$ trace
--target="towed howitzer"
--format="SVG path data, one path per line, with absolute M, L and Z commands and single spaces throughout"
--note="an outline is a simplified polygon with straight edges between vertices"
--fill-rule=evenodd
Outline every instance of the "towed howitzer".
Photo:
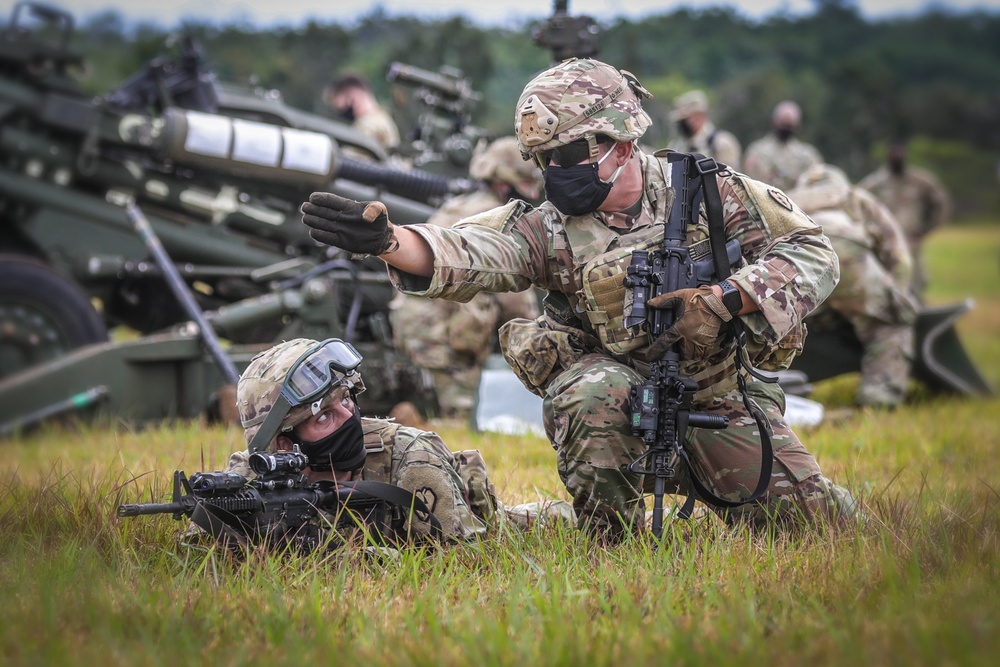
M 218 84 L 191 40 L 183 41 L 179 57 L 158 59 L 112 92 L 95 97 L 85 92 L 73 73 L 86 62 L 68 49 L 74 21 L 67 12 L 38 3 L 20 2 L 0 36 L 0 311 L 5 326 L 0 348 L 0 379 L 15 376 L 81 347 L 106 343 L 109 328 L 121 325 L 147 335 L 191 319 L 164 284 L 164 272 L 120 209 L 107 203 L 109 192 L 135 200 L 202 310 L 211 310 L 269 294 L 269 283 L 253 278 L 258 271 L 290 261 L 313 267 L 335 258 L 334 252 L 311 241 L 298 208 L 312 190 L 328 190 L 358 200 L 386 200 L 399 224 L 422 222 L 435 211 L 431 202 L 454 193 L 454 181 L 436 174 L 388 167 L 379 147 L 368 162 L 345 155 L 341 146 L 364 148 L 367 138 L 332 120 L 292 109 L 278 100 L 244 94 Z M 353 342 L 383 345 L 384 337 L 364 339 L 368 316 L 386 312 L 394 290 L 386 283 L 369 291 Z M 284 320 L 258 323 L 229 332 L 231 343 L 260 346 L 294 323 Z M 308 325 L 317 339 L 343 335 L 343 321 L 327 316 Z M 357 263 L 360 273 L 385 273 L 378 260 Z M 159 412 L 176 415 L 178 404 L 166 402 Z M 42 24 L 40 30 L 28 30 L 26 16 Z M 49 406 L 67 398 L 68 394 L 44 402 Z
M 714 283 L 728 276 L 730 267 L 741 259 L 741 247 L 736 239 L 725 242 L 721 216 L 721 201 L 715 202 L 708 190 L 719 168 L 715 160 L 696 154 L 672 153 L 670 157 L 672 186 L 676 195 L 664 224 L 663 244 L 659 250 L 635 250 L 623 282 L 631 290 L 631 311 L 624 320 L 625 327 L 644 326 L 654 341 L 666 332 L 676 320 L 673 309 L 652 308 L 647 305 L 648 299 L 681 289 L 693 288 Z M 684 444 L 688 427 L 723 429 L 729 425 L 726 416 L 692 411 L 692 404 L 697 383 L 680 372 L 681 358 L 676 342 L 658 359 L 651 360 L 648 378 L 632 387 L 630 401 L 633 434 L 641 438 L 647 449 L 630 464 L 630 471 L 654 477 L 654 503 L 651 532 L 658 541 L 662 537 L 664 495 L 668 484 L 676 479 L 678 466 L 687 465 L 691 487 L 688 501 L 678 514 L 683 518 L 689 517 L 696 496 L 723 507 L 734 507 L 744 503 L 727 501 L 715 495 L 699 480 Z M 687 225 L 694 222 L 703 199 L 706 205 L 713 251 L 706 259 L 694 259 L 685 243 Z M 765 428 L 760 427 L 764 442 L 760 481 L 746 503 L 760 496 L 769 484 L 772 454 Z M 712 225 L 716 206 L 718 210 L 718 225 Z
M 412 160 L 415 166 L 428 170 L 463 178 L 467 175 L 473 152 L 479 141 L 492 139 L 490 132 L 471 124 L 472 107 L 482 99 L 482 94 L 474 90 L 470 81 L 458 68 L 443 66 L 436 72 L 398 62 L 392 62 L 386 76 L 388 81 L 410 90 L 409 100 L 404 104 L 398 104 L 400 117 L 409 117 L 411 127 L 404 129 L 404 138 L 407 142 L 398 151 Z
M 271 548 L 290 547 L 310 553 L 326 543 L 324 532 L 314 520 L 321 515 L 329 520 L 331 527 L 338 531 L 364 527 L 367 538 L 378 544 L 390 544 L 410 537 L 404 529 L 412 515 L 428 516 L 429 538 L 441 539 L 441 524 L 420 499 L 405 490 L 390 484 L 367 481 L 334 483 L 324 481 L 312 483 L 302 471 L 309 465 L 308 457 L 297 450 L 290 452 L 255 452 L 249 456 L 249 465 L 255 476 L 250 479 L 234 472 L 197 472 L 187 478 L 182 470 L 174 473 L 172 503 L 121 504 L 116 511 L 119 518 L 171 513 L 176 521 L 187 518 L 232 550 L 260 544 Z

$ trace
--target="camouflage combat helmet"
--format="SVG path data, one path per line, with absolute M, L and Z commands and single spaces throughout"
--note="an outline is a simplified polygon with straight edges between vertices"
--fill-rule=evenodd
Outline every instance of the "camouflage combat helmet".
M 319 343 L 315 340 L 299 338 L 278 344 L 256 355 L 241 375 L 237 387 L 237 407 L 247 443 L 251 441 L 278 398 L 282 385 L 295 362 L 304 354 Z M 346 393 L 357 395 L 365 390 L 359 371 L 355 370 L 349 377 L 338 374 L 344 380 L 321 399 L 321 408 L 343 398 Z M 288 431 L 309 418 L 313 413 L 311 405 L 301 405 L 291 409 L 281 422 L 280 431 Z M 274 451 L 276 447 L 276 436 L 267 445 L 268 451 Z
M 487 144 L 479 144 L 472 157 L 469 168 L 470 175 L 475 179 L 485 181 L 498 180 L 516 189 L 521 195 L 531 198 L 538 198 L 542 185 L 542 173 L 534 163 L 523 161 L 517 139 L 511 136 L 499 138 Z
M 845 173 L 839 168 L 830 164 L 817 164 L 810 167 L 798 177 L 794 189 L 789 190 L 787 194 L 792 200 L 808 213 L 829 208 L 835 208 L 843 206 L 849 195 L 851 188 L 851 184 Z
M 583 138 L 592 138 L 596 135 L 606 135 L 619 142 L 633 141 L 642 136 L 651 123 L 650 117 L 642 108 L 640 98 L 650 98 L 651 94 L 643 87 L 632 74 L 596 60 L 573 58 L 565 61 L 539 74 L 526 85 L 518 101 L 515 119 L 515 131 L 523 158 L 527 160 L 536 153 L 553 149 Z

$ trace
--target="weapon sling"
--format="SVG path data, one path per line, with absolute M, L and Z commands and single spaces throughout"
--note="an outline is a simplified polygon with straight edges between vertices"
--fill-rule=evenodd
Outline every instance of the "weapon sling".
M 699 479 L 683 442 L 687 426 L 717 428 L 726 428 L 728 420 L 723 416 L 691 412 L 690 408 L 696 386 L 692 380 L 679 375 L 680 357 L 675 343 L 659 360 L 652 360 L 649 380 L 633 387 L 632 408 L 633 431 L 647 442 L 648 448 L 631 466 L 632 471 L 657 475 L 654 488 L 653 533 L 659 539 L 662 528 L 662 498 L 665 492 L 665 481 L 675 476 L 664 444 L 671 446 L 679 458 L 687 464 L 691 486 L 688 498 L 678 514 L 682 518 L 689 518 L 697 497 L 719 507 L 736 507 L 753 501 L 762 496 L 769 486 L 773 461 L 773 451 L 766 417 L 748 396 L 743 370 L 760 379 L 768 379 L 754 372 L 745 356 L 745 333 L 738 318 L 734 317 L 729 325 L 737 343 L 736 357 L 737 381 L 746 408 L 753 416 L 761 435 L 761 472 L 755 489 L 746 500 L 732 501 L 719 497 Z M 687 225 L 696 215 L 703 197 L 709 226 L 709 240 L 715 277 L 718 282 L 728 277 L 733 260 L 727 250 L 721 198 L 715 176 L 722 168 L 714 159 L 698 154 L 673 153 L 668 156 L 675 193 L 674 207 L 665 220 L 663 248 L 652 262 L 660 271 L 649 271 L 646 252 L 638 251 L 634 256 L 625 285 L 633 287 L 633 313 L 639 305 L 643 311 L 648 289 L 658 286 L 663 290 L 653 295 L 705 283 L 681 284 L 681 269 L 695 275 L 687 249 L 682 247 Z M 645 317 L 654 338 L 674 323 L 672 313 L 651 311 Z M 640 467 L 641 461 L 647 461 L 646 468 Z

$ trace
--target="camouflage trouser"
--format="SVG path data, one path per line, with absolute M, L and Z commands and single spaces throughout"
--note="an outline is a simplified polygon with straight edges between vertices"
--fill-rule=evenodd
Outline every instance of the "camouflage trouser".
M 817 313 L 827 308 L 837 312 L 850 322 L 864 348 L 861 364 L 861 382 L 856 400 L 859 405 L 896 405 L 905 398 L 913 351 L 913 323 L 916 317 L 915 303 L 871 252 L 835 237 L 833 241 L 841 266 L 841 279 L 834 291 Z
M 645 519 L 644 493 L 651 493 L 654 479 L 629 471 L 629 464 L 645 451 L 642 441 L 631 434 L 629 394 L 633 384 L 643 381 L 637 372 L 598 353 L 583 356 L 549 383 L 544 400 L 544 419 L 547 433 L 558 454 L 558 473 L 572 496 L 580 527 L 586 526 L 615 535 L 626 529 L 641 530 Z M 716 510 L 727 521 L 746 520 L 758 524 L 779 520 L 849 517 L 856 511 L 852 495 L 823 476 L 814 457 L 803 446 L 783 419 L 784 395 L 778 386 L 754 381 L 748 386 L 751 396 L 765 412 L 773 430 L 774 461 L 769 490 L 762 500 L 730 510 Z M 715 494 L 727 500 L 747 499 L 758 482 L 761 458 L 757 424 L 745 410 L 739 390 L 734 390 L 695 405 L 696 411 L 729 416 L 728 429 L 689 429 L 685 441 L 700 480 Z M 688 485 L 686 472 L 679 474 L 667 492 L 687 494 Z

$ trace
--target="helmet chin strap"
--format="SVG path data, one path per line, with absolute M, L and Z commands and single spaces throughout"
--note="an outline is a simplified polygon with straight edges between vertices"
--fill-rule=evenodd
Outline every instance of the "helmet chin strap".
M 278 434 L 282 422 L 289 412 L 293 408 L 283 394 L 279 394 L 274 404 L 268 412 L 265 419 L 249 444 L 248 449 L 250 455 L 265 448 L 274 436 Z

